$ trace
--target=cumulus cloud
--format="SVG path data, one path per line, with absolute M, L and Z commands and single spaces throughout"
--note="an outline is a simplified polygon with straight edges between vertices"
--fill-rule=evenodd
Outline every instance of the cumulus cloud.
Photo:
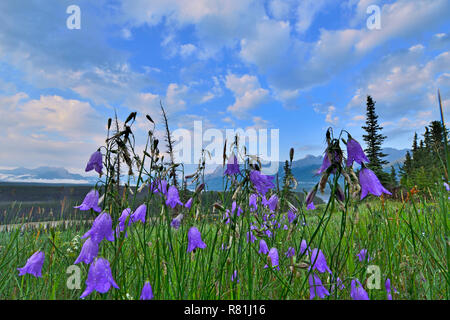
M 0 137 L 0 143 L 5 152 L 0 153 L 0 162 L 6 166 L 17 166 L 34 167 L 43 165 L 73 167 L 84 167 L 90 155 L 103 143 L 106 132 L 106 124 L 103 118 L 86 102 L 70 99 L 65 99 L 59 96 L 42 96 L 38 99 L 30 99 L 27 94 L 21 92 L 14 95 L 0 97 L 0 122 L 5 134 Z
M 269 95 L 268 90 L 261 88 L 258 80 L 256 76 L 252 76 L 247 74 L 240 77 L 234 74 L 230 74 L 226 76 L 226 82 L 225 84 L 228 89 L 232 91 L 235 97 L 235 104 L 228 106 L 227 111 L 240 118 L 247 114 L 248 111 L 268 101 Z

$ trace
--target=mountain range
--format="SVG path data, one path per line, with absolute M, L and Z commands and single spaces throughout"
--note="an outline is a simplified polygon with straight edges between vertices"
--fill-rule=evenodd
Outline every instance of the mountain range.
M 68 170 L 62 167 L 52 167 L 44 166 L 32 169 L 20 167 L 13 169 L 0 169 L 0 182 L 29 183 L 75 184 L 86 185 L 96 184 L 97 176 L 86 176 L 69 172 Z M 315 173 L 321 165 L 323 157 L 319 156 L 307 155 L 305 158 L 293 161 L 292 166 L 292 172 L 298 183 L 297 190 L 302 191 L 303 189 L 308 190 L 318 182 L 319 178 Z M 205 175 L 205 182 L 208 190 L 222 190 L 223 176 L 223 167 L 219 165 L 213 172 Z M 385 159 L 389 162 L 385 169 L 389 171 L 391 164 L 397 169 L 403 162 L 407 149 L 400 150 L 392 148 L 385 148 L 382 152 L 388 155 Z M 281 185 L 284 175 L 283 162 L 279 162 L 278 179 Z

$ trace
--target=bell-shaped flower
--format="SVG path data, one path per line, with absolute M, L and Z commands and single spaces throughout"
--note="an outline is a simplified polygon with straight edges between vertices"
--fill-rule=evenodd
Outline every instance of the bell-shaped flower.
M 104 212 L 97 217 L 94 221 L 92 226 L 90 230 L 83 235 L 82 238 L 90 237 L 94 242 L 99 243 L 105 238 L 109 241 L 114 241 L 114 236 L 112 228 L 112 221 L 111 217 L 108 213 Z
M 275 248 L 271 248 L 269 251 L 268 255 L 268 259 L 270 259 L 270 263 L 272 268 L 278 267 L 277 268 L 279 271 L 279 261 L 278 250 Z M 269 265 L 265 265 L 264 268 L 267 268 L 268 266 Z
M 286 253 L 285 254 L 287 258 L 291 257 L 295 255 L 295 249 L 293 247 L 289 247 Z
M 177 230 L 178 230 L 181 224 L 181 222 L 183 218 L 184 215 L 182 214 L 180 214 L 176 216 L 172 221 L 170 225 Z
M 183 206 L 183 204 L 180 200 L 178 190 L 175 186 L 170 186 L 167 194 L 166 205 L 167 205 L 172 208 L 175 208 L 177 204 Z
M 259 248 L 259 253 L 264 254 L 268 254 L 269 250 L 266 242 L 264 241 L 266 240 L 261 239 L 260 242 L 259 246 L 260 250 Z
M 154 297 L 153 293 L 152 288 L 149 282 L 147 281 L 144 285 L 142 290 L 141 293 L 140 300 L 150 300 L 154 298 Z
M 236 280 L 237 283 L 239 283 L 239 280 L 237 274 L 237 270 L 234 270 L 234 271 L 231 277 L 231 281 L 234 282 Z
M 276 209 L 278 202 L 278 198 L 275 194 L 271 196 L 268 201 L 268 206 L 271 212 L 274 212 Z
M 84 298 L 95 290 L 100 293 L 107 293 L 112 286 L 119 290 L 118 286 L 113 278 L 108 260 L 101 258 L 96 258 L 91 264 L 89 269 L 88 276 L 86 283 L 87 287 L 80 297 L 80 298 Z
M 352 165 L 354 161 L 361 165 L 364 162 L 368 163 L 370 162 L 359 143 L 355 140 L 352 138 L 350 136 L 347 142 L 347 164 L 346 162 L 347 167 L 353 166 Z
M 317 174 L 320 174 L 327 170 L 331 163 L 328 157 L 328 153 L 326 152 L 323 158 L 322 164 L 318 171 L 317 170 Z
M 37 251 L 29 258 L 28 259 L 24 267 L 16 269 L 19 271 L 19 276 L 21 276 L 27 274 L 27 273 L 35 276 L 36 277 L 42 277 L 42 267 L 44 262 L 45 256 L 44 252 L 42 251 Z
M 308 204 L 306 208 L 306 210 L 315 210 L 316 208 L 313 202 L 312 202 Z
M 303 239 L 301 242 L 300 247 L 300 254 L 304 254 L 306 251 L 307 250 L 309 251 L 306 240 Z
M 248 232 L 247 233 L 247 242 L 251 242 L 253 243 L 256 239 L 256 238 L 253 233 L 254 232 L 250 231 Z
M 93 189 L 86 195 L 81 205 L 79 206 L 74 206 L 74 208 L 77 208 L 83 211 L 89 210 L 92 209 L 97 212 L 99 213 L 103 210 L 98 206 L 99 198 L 99 194 L 97 190 Z
M 324 287 L 319 277 L 314 273 L 310 275 L 308 281 L 309 279 L 310 298 L 311 300 L 315 298 L 316 294 L 319 298 L 323 299 L 326 296 L 330 295 L 328 290 Z
M 385 283 L 385 287 L 387 294 L 387 298 L 388 300 L 392 300 L 391 287 L 390 279 L 388 278 Z
M 255 194 L 251 194 L 249 198 L 249 201 L 250 211 L 256 211 L 258 207 L 257 202 L 258 196 Z
M 274 183 L 271 181 L 275 178 L 272 176 L 264 175 L 259 172 L 260 171 L 254 170 L 250 173 L 250 179 L 252 183 L 255 188 L 260 194 L 264 196 L 267 192 L 270 189 L 275 187 Z
M 74 263 L 75 264 L 82 262 L 89 264 L 93 261 L 96 256 L 97 258 L 99 248 L 99 244 L 91 239 L 92 238 L 88 238 L 85 242 L 78 257 Z
M 358 279 L 353 279 L 351 283 L 351 291 L 350 295 L 353 300 L 369 300 L 368 294 L 364 289 L 362 285 Z
M 188 209 L 190 209 L 192 205 L 193 200 L 192 196 L 185 204 L 184 206 Z
M 198 248 L 202 249 L 206 248 L 206 244 L 202 241 L 200 231 L 195 227 L 191 227 L 188 232 L 188 245 L 187 252 L 190 252 Z
M 102 170 L 103 166 L 102 161 L 102 155 L 100 151 L 96 151 L 91 155 L 89 160 L 85 169 L 85 172 L 88 172 L 92 170 L 95 170 L 97 173 L 102 174 Z
M 146 216 L 147 208 L 145 204 L 142 204 L 135 210 L 130 219 L 132 223 L 134 223 L 138 221 L 140 221 L 144 224 L 146 220 Z
M 360 262 L 369 261 L 371 260 L 371 257 L 368 255 L 367 250 L 368 249 L 362 249 L 357 255 L 358 258 Z
M 328 271 L 331 275 L 332 273 L 330 269 L 327 264 L 325 257 L 322 251 L 316 248 L 312 250 L 311 257 L 311 265 L 313 270 L 317 270 L 321 273 L 325 273 L 323 272 Z
M 294 212 L 290 209 L 289 208 L 287 215 L 287 216 L 289 223 L 293 223 L 294 219 L 295 221 L 296 216 Z
M 227 167 L 224 173 L 224 175 L 230 175 L 239 174 L 240 172 L 239 165 L 237 161 L 237 157 L 233 154 L 233 156 L 228 159 Z
M 153 193 L 159 193 L 165 196 L 167 195 L 167 192 L 168 184 L 166 180 L 157 180 L 151 183 L 151 189 Z
M 118 220 L 119 222 L 118 227 L 118 231 L 123 232 L 125 229 L 125 225 L 127 218 L 128 218 L 128 226 L 131 225 L 131 216 L 129 219 L 128 216 L 129 217 L 131 213 L 131 209 L 129 208 L 127 208 L 123 210 L 121 215 Z
M 361 188 L 361 200 L 367 196 L 369 192 L 370 193 L 378 197 L 382 195 L 383 193 L 391 195 L 389 191 L 383 187 L 381 183 L 373 171 L 367 168 L 363 167 L 359 173 L 359 177 Z

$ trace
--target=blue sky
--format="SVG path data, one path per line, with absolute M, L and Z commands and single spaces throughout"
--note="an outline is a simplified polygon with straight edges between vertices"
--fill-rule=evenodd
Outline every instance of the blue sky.
M 106 122 L 116 109 L 122 120 L 132 111 L 139 112 L 135 132 L 141 149 L 149 126 L 144 114 L 149 114 L 160 124 L 159 100 L 166 107 L 172 129 L 181 128 L 192 129 L 194 119 L 203 121 L 204 128 L 257 128 L 279 129 L 279 160 L 287 159 L 290 147 L 295 147 L 296 160 L 309 154 L 318 155 L 324 151 L 324 135 L 327 127 L 332 126 L 337 133 L 344 128 L 361 141 L 366 95 L 373 96 L 386 139 L 385 147 L 410 148 L 414 132 L 422 133 L 425 125 L 439 117 L 435 94 L 440 87 L 447 120 L 450 100 L 450 2 L 446 0 L 401 0 L 397 1 L 357 0 L 271 0 L 263 1 L 241 0 L 151 0 L 98 0 L 94 1 L 68 0 L 16 1 L 8 0 L 0 2 L 0 111 L 1 143 L 0 167 L 64 166 L 72 171 L 81 173 L 90 154 L 104 143 Z M 66 7 L 77 4 L 81 10 L 81 29 L 68 30 Z M 366 24 L 369 15 L 365 12 L 370 5 L 378 5 L 381 10 L 381 30 L 370 30 Z M 163 127 L 157 126 L 159 135 Z

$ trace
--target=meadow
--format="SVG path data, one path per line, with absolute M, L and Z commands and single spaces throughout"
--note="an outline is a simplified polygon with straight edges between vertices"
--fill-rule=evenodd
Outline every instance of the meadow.
M 158 142 L 150 129 L 144 155 L 135 155 L 130 122 L 135 121 L 132 113 L 124 124 L 124 128 L 107 137 L 106 144 L 89 159 L 86 170 L 94 169 L 105 176 L 75 209 L 88 218 L 90 222 L 67 228 L 42 228 L 27 230 L 16 229 L 0 233 L 0 299 L 172 299 L 249 300 L 348 299 L 393 300 L 448 299 L 450 294 L 448 223 L 449 186 L 438 180 L 432 191 L 409 190 L 406 197 L 399 201 L 390 200 L 389 192 L 369 172 L 358 148 L 349 148 L 352 138 L 348 137 L 345 143 L 347 150 L 341 145 L 341 135 L 335 139 L 329 130 L 326 136 L 328 145 L 320 171 L 321 181 L 303 198 L 292 192 L 293 179 L 286 178 L 281 189 L 275 188 L 272 178 L 261 173 L 257 158 L 242 151 L 237 140 L 224 148 L 224 192 L 218 193 L 215 202 L 206 201 L 201 178 L 204 170 L 204 161 L 200 161 L 196 174 L 177 180 L 179 165 L 159 154 Z M 137 177 L 137 186 L 130 189 L 128 180 L 119 185 L 123 165 Z M 327 203 L 314 205 L 315 197 L 327 184 L 332 192 Z M 186 192 L 187 180 L 196 186 L 195 192 Z M 358 173 L 354 173 L 353 162 L 362 165 Z M 242 166 L 233 161 L 237 155 L 244 161 Z

